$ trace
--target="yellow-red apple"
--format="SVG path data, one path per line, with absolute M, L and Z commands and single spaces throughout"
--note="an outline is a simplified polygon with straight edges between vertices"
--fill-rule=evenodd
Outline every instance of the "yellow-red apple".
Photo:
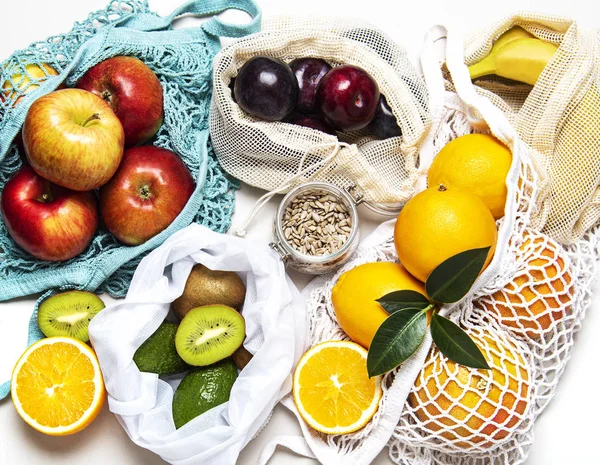
M 29 163 L 40 176 L 54 183 L 76 191 L 88 191 L 100 187 L 108 181 L 116 171 L 123 156 L 124 144 L 124 134 L 122 125 L 108 104 L 96 95 L 80 89 L 64 89 L 50 93 L 36 100 L 29 109 L 23 128 L 23 142 Z
M 152 146 L 141 146 L 126 150 L 121 164 L 114 177 L 100 189 L 100 212 L 105 224 L 111 233 L 128 246 L 142 244 L 168 227 L 176 218 L 183 209 L 194 191 L 194 181 L 189 171 L 179 156 L 168 150 Z
M 163 119 L 163 91 L 159 80 L 152 70 L 143 62 L 135 57 L 123 56 L 117 56 L 103 61 L 88 70 L 78 83 L 76 87 L 92 92 L 105 100 L 110 105 L 121 122 L 125 132 L 125 144 L 127 148 L 144 143 L 154 136 L 162 125 Z

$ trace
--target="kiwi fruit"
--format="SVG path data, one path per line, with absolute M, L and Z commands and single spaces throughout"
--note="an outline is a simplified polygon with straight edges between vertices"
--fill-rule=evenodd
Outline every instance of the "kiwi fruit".
M 176 333 L 175 340 L 176 349 L 180 357 L 188 364 L 194 366 L 205 366 L 213 364 L 232 355 L 242 344 L 245 337 L 245 322 L 243 317 L 233 308 L 223 305 L 209 305 L 190 310 L 182 321 Z
M 96 295 L 89 292 L 75 290 L 54 295 L 43 301 L 39 307 L 37 316 L 38 324 L 40 329 L 46 337 L 65 336 L 76 338 L 83 342 L 89 342 L 88 326 L 90 322 L 105 306 L 102 300 Z
M 187 281 L 182 295 L 171 304 L 171 309 L 181 321 L 189 311 L 195 308 L 210 305 L 214 305 L 219 304 L 231 307 L 239 311 L 241 310 L 245 299 L 246 289 L 242 280 L 235 272 L 211 270 L 203 265 L 197 264 L 192 269 Z
M 253 356 L 243 345 L 233 353 L 232 358 L 235 364 L 239 370 L 243 370 L 252 359 Z

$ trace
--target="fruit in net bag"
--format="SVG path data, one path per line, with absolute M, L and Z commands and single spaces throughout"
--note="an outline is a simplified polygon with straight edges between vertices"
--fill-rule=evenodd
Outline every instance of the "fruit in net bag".
M 141 146 L 126 150 L 122 162 L 113 178 L 100 189 L 100 211 L 107 228 L 118 240 L 128 245 L 138 245 L 147 241 L 167 228 L 177 217 L 185 207 L 195 188 L 191 174 L 179 156 L 169 150 L 152 146 Z
M 29 163 L 40 176 L 58 185 L 77 191 L 90 191 L 103 185 L 111 178 L 117 169 L 123 156 L 124 134 L 122 125 L 108 104 L 96 95 L 83 90 L 70 88 L 56 91 L 41 97 L 32 104 L 27 114 L 23 128 L 23 141 Z
M 445 145 L 434 159 L 428 172 L 428 186 L 437 186 L 441 184 L 447 186 L 461 188 L 477 196 L 485 203 L 492 213 L 495 219 L 503 218 L 507 194 L 506 179 L 512 163 L 512 153 L 508 148 L 493 136 L 484 134 L 469 134 L 457 138 Z
M 393 137 L 398 137 L 402 135 L 401 130 L 393 113 L 384 95 L 381 95 L 375 114 L 369 126 L 369 130 L 376 136 L 381 139 L 385 139 Z
M 41 177 L 29 166 L 23 166 L 6 184 L 0 198 L 2 215 L 9 233 L 15 242 L 26 251 L 38 259 L 56 262 L 68 260 L 82 253 L 89 245 L 98 227 L 98 217 L 96 197 L 93 192 L 76 192 L 51 183 Z
M 90 347 L 79 340 L 67 337 L 52 337 L 40 340 L 28 348 L 18 361 L 12 373 L 11 394 L 15 408 L 24 421 L 39 432 L 54 436 L 63 436 L 76 433 L 84 429 L 97 417 L 103 406 L 106 396 L 102 375 L 98 361 L 94 352 Z
M 77 84 L 78 88 L 91 92 L 100 97 L 109 104 L 123 125 L 125 136 L 125 146 L 129 147 L 141 144 L 152 138 L 159 130 L 163 121 L 163 91 L 159 80 L 152 70 L 143 62 L 135 57 L 117 56 L 103 61 L 94 66 L 87 71 Z
M 75 290 L 57 294 L 48 298 L 41 303 L 38 309 L 37 321 L 41 331 L 48 337 L 59 336 L 73 337 L 84 342 L 89 342 L 88 326 L 91 321 L 105 306 L 103 302 L 98 296 L 93 293 Z
M 558 49 L 557 45 L 542 40 L 517 27 L 507 32 L 495 42 L 488 56 L 479 62 L 470 66 L 469 71 L 472 79 L 487 75 L 494 74 L 501 77 L 525 83 L 531 85 L 535 85 L 546 66 Z
M 333 69 L 322 78 L 318 87 L 316 97 L 316 107 L 324 117 L 326 122 L 335 129 L 345 131 L 352 131 L 364 128 L 371 122 L 376 112 L 380 96 L 379 87 L 370 75 L 363 69 L 352 65 L 343 65 Z
M 475 305 L 483 308 L 496 317 L 503 325 L 508 327 L 516 334 L 533 338 L 537 338 L 548 332 L 563 318 L 567 315 L 571 308 L 574 290 L 569 258 L 558 244 L 546 235 L 528 228 L 524 234 L 524 239 L 516 258 L 520 266 L 516 274 L 505 287 L 489 296 L 483 296 Z
M 295 106 L 298 98 L 298 83 L 294 74 L 288 65 L 279 59 L 259 56 L 250 59 L 241 67 L 235 80 L 234 86 L 235 100 L 242 109 L 251 115 L 266 121 L 281 121 L 291 113 Z
M 377 301 L 377 300 L 392 292 L 403 290 L 411 290 L 426 295 L 423 284 L 416 279 L 400 264 L 388 262 L 374 262 L 360 265 L 342 274 L 332 290 L 331 301 L 339 324 L 346 334 L 354 341 L 368 349 L 375 334 L 383 322 L 389 315 Z
M 293 398 L 301 417 L 313 428 L 325 434 L 347 434 L 363 428 L 377 412 L 382 393 L 380 376 L 369 378 L 366 365 L 367 351 L 358 344 L 348 341 L 329 341 L 316 345 L 304 354 L 295 371 L 293 381 Z
M 466 331 L 483 353 L 490 366 L 491 370 L 481 370 L 465 367 L 446 358 L 436 347 L 432 348 L 409 396 L 409 403 L 420 423 L 418 427 L 424 429 L 427 433 L 440 437 L 461 449 L 484 448 L 492 447 L 496 442 L 507 438 L 525 416 L 528 408 L 531 391 L 530 375 L 524 359 L 516 346 L 495 334 L 489 333 L 484 329 Z
M 395 246 L 400 262 L 412 275 L 424 283 L 432 271 L 445 260 L 459 253 L 472 249 L 490 247 L 484 269 L 493 258 L 497 239 L 496 223 L 490 211 L 482 200 L 466 191 L 458 188 L 441 185 L 430 187 L 416 195 L 407 202 L 399 215 L 395 226 L 394 239 Z
M 0 102 L 17 97 L 15 101 L 13 105 L 17 105 L 26 95 L 17 96 L 21 93 L 24 94 L 31 92 L 40 86 L 38 85 L 49 77 L 56 76 L 59 74 L 53 67 L 48 64 L 43 63 L 39 65 L 33 63 L 27 64 L 22 63 L 23 70 L 18 66 L 11 70 L 6 70 L 7 74 L 13 73 L 2 85 L 2 92 L 0 92 Z
M 318 86 L 322 78 L 331 70 L 331 66 L 324 60 L 316 58 L 299 58 L 294 60 L 290 63 L 290 67 L 297 79 L 299 87 L 299 95 L 295 110 L 299 112 L 307 114 L 315 113 L 316 109 L 315 99 Z

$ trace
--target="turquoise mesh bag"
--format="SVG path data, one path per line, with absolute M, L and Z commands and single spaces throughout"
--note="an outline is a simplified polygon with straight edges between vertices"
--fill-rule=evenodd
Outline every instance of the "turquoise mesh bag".
M 19 133 L 28 110 L 35 99 L 54 90 L 63 83 L 71 87 L 91 67 L 107 58 L 119 55 L 135 56 L 145 62 L 157 75 L 163 88 L 164 100 L 164 124 L 151 143 L 178 153 L 190 170 L 196 182 L 195 192 L 182 212 L 169 228 L 140 246 L 132 247 L 122 245 L 104 229 L 99 231 L 86 251 L 74 259 L 58 264 L 37 260 L 19 247 L 9 235 L 4 222 L 0 220 L 0 302 L 49 290 L 78 289 L 108 293 L 115 297 L 124 297 L 135 269 L 144 255 L 161 244 L 172 234 L 195 221 L 221 233 L 229 228 L 233 212 L 235 183 L 226 177 L 217 162 L 209 141 L 208 118 L 212 87 L 212 60 L 220 48 L 220 37 L 238 37 L 257 31 L 260 26 L 261 11 L 252 0 L 194 0 L 183 5 L 168 16 L 162 17 L 150 11 L 146 0 L 124 0 L 110 3 L 106 9 L 90 14 L 85 21 L 76 23 L 70 32 L 31 44 L 27 49 L 16 52 L 1 64 L 0 83 L 10 82 L 16 90 L 3 93 L 0 102 L 0 196 L 5 183 L 21 168 L 22 160 L 15 138 Z M 246 11 L 253 19 L 245 25 L 228 24 L 213 16 L 228 9 Z M 173 20 L 187 14 L 198 16 L 212 16 L 198 27 L 174 30 L 172 26 Z M 36 80 L 24 69 L 28 64 L 49 65 L 60 74 Z M 41 337 L 35 311 L 30 323 L 29 344 Z M 19 73 L 31 80 L 27 86 L 17 89 L 22 83 L 18 78 L 15 83 L 11 77 Z M 9 382 L 0 385 L 0 399 L 9 394 Z

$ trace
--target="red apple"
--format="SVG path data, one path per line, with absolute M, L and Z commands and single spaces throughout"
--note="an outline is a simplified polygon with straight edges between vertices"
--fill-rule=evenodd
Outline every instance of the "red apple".
M 91 241 L 98 227 L 98 215 L 96 198 L 92 192 L 77 192 L 53 184 L 37 175 L 30 166 L 25 166 L 12 178 L 6 184 L 0 200 L 2 214 L 9 233 L 18 245 L 38 259 L 52 261 L 65 261 L 78 255 L 85 250 Z
M 77 87 L 94 93 L 109 103 L 124 127 L 125 135 L 125 145 L 129 147 L 141 144 L 147 141 L 155 135 L 163 123 L 163 92 L 159 80 L 150 68 L 137 58 L 125 56 L 118 56 L 105 60 L 89 69 L 79 81 Z
M 121 164 L 115 176 L 104 186 L 100 189 L 100 209 L 102 217 L 109 231 L 122 242 L 128 245 L 137 245 L 142 244 L 168 227 L 181 212 L 194 191 L 194 181 L 186 166 L 176 154 L 168 150 L 152 146 L 142 146 L 126 150 Z
M 54 183 L 76 191 L 88 191 L 99 187 L 107 182 L 116 171 L 123 155 L 124 137 L 122 125 L 108 104 L 94 94 L 78 89 L 65 89 L 53 92 L 36 100 L 29 109 L 23 128 L 23 141 L 29 163 L 40 176 Z

